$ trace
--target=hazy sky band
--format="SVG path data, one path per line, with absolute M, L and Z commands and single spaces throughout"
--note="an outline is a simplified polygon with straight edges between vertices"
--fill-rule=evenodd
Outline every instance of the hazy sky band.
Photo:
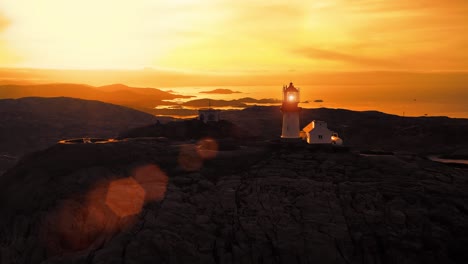
M 169 0 L 165 1 L 143 0 L 134 1 L 126 0 L 1 0 L 0 5 L 0 67 L 15 67 L 87 69 L 106 68 L 139 69 L 146 67 L 181 70 L 230 72 L 255 71 L 372 70 L 459 71 L 468 70 L 468 53 L 463 50 L 468 44 L 468 24 L 465 17 L 468 12 L 468 1 L 462 0 L 437 1 L 433 0 L 407 1 L 361 0 L 291 1 L 263 0 L 254 1 L 206 0 Z

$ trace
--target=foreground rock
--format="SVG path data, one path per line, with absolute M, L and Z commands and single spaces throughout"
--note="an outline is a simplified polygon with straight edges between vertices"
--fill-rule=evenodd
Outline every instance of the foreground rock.
M 99 145 L 60 145 L 26 158 L 0 179 L 1 207 L 1 263 L 464 263 L 468 257 L 468 170 L 439 164 L 413 156 L 386 156 L 366 157 L 351 153 L 306 148 L 266 150 L 243 147 L 236 151 L 220 152 L 214 160 L 203 160 L 196 146 L 139 141 Z M 122 191 L 125 195 L 115 195 L 115 189 Z

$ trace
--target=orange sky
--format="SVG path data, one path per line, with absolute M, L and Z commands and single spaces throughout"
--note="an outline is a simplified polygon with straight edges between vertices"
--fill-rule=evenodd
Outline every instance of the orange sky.
M 468 1 L 464 0 L 321 0 L 287 1 L 267 0 L 106 0 L 0 0 L 0 67 L 15 67 L 73 69 L 141 69 L 146 67 L 169 70 L 225 73 L 282 72 L 392 70 L 419 71 L 468 71 L 468 40 L 466 16 L 468 12 Z

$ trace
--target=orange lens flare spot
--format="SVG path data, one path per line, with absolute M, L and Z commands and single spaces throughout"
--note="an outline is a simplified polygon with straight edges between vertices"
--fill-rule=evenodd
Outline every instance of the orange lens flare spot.
M 164 196 L 166 192 L 168 181 L 168 177 L 158 166 L 150 164 L 152 165 L 147 165 L 139 167 L 134 171 L 133 176 L 138 183 L 145 191 L 145 201 L 157 201 L 161 200 Z
M 68 201 L 63 204 L 63 208 L 57 216 L 56 215 L 57 220 L 53 225 L 49 227 L 49 236 L 52 235 L 56 236 L 55 243 L 61 243 L 53 248 L 61 248 L 69 250 L 79 250 L 87 248 L 96 238 L 105 227 L 106 222 L 103 212 L 91 204 L 87 205 L 83 205 L 72 201 Z
M 182 145 L 180 148 L 180 154 L 179 152 L 178 162 L 181 167 L 186 171 L 195 171 L 200 170 L 203 164 L 203 159 L 201 158 L 195 145 Z
M 123 179 L 116 180 L 110 183 L 106 197 L 106 204 L 114 213 L 120 217 L 124 217 L 139 214 L 143 206 L 145 199 L 145 191 L 135 179 L 131 178 L 125 178 Z
M 104 202 L 107 190 L 107 183 L 97 184 L 83 199 L 70 199 L 63 201 L 58 209 L 54 211 L 46 218 L 42 232 L 44 232 L 48 247 L 48 252 L 53 255 L 60 254 L 64 252 L 80 250 L 85 249 L 92 245 L 99 237 L 104 236 L 113 232 L 119 228 L 116 224 L 117 222 L 117 216 L 106 206 Z
M 151 164 L 137 167 L 130 177 L 118 179 L 112 181 L 106 180 L 97 183 L 85 194 L 65 200 L 43 220 L 41 231 L 47 245 L 49 255 L 60 255 L 67 252 L 72 252 L 89 248 L 95 246 L 117 232 L 132 225 L 136 219 L 136 215 L 140 213 L 145 202 L 158 201 L 164 197 L 167 189 L 168 177 L 157 165 Z
M 206 138 L 199 141 L 197 145 L 197 151 L 201 158 L 204 159 L 212 159 L 216 157 L 218 152 L 218 144 L 215 140 L 210 138 Z

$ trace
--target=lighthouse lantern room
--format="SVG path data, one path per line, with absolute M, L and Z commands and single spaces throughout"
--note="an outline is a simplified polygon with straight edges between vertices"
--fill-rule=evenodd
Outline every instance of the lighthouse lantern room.
M 300 101 L 300 92 L 298 88 L 294 87 L 292 82 L 287 86 L 283 86 L 283 100 L 281 110 L 283 114 L 283 120 L 282 133 L 281 138 L 286 139 L 300 139 L 300 122 L 299 118 L 301 109 L 298 105 Z

